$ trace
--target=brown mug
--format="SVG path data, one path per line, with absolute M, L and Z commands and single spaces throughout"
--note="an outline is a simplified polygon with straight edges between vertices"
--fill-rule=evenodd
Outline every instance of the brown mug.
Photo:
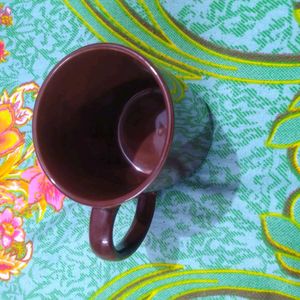
M 97 255 L 108 260 L 121 260 L 131 255 L 140 245 L 149 229 L 155 208 L 156 192 L 171 185 L 195 171 L 204 159 L 210 146 L 212 137 L 212 119 L 207 106 L 201 99 L 196 99 L 182 81 L 166 71 L 159 69 L 138 53 L 121 45 L 103 43 L 86 46 L 70 54 L 57 64 L 45 80 L 41 88 L 34 108 L 33 125 L 33 139 L 38 159 L 45 173 L 53 184 L 68 197 L 75 201 L 92 207 L 90 223 L 90 245 Z M 113 228 L 116 215 L 121 203 L 138 196 L 136 212 L 132 225 L 122 241 L 116 247 L 113 242 Z

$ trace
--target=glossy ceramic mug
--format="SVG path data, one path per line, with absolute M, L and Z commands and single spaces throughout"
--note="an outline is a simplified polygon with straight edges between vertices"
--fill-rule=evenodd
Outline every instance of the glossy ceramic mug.
M 121 45 L 103 43 L 86 46 L 70 54 L 55 66 L 42 85 L 34 108 L 33 127 L 33 139 L 38 159 L 46 175 L 57 188 L 72 200 L 92 207 L 90 223 L 90 244 L 95 253 L 104 259 L 113 260 L 121 260 L 132 254 L 142 242 L 150 226 L 155 206 L 156 192 L 172 185 L 179 180 L 191 174 L 201 165 L 210 147 L 212 136 L 212 120 L 207 105 L 188 91 L 184 83 L 169 73 L 156 67 L 141 55 Z M 121 242 L 115 246 L 113 240 L 113 228 L 116 215 L 121 203 L 138 196 L 136 212 L 133 222 L 128 232 Z

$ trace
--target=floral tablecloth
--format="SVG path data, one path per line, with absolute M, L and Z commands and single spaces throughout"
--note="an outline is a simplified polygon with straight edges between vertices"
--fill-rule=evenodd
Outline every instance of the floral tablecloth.
M 164 299 L 208 297 L 212 299 L 238 299 L 242 297 L 266 299 L 300 299 L 300 113 L 300 3 L 283 0 L 223 0 L 43 0 L 11 0 L 0 4 L 0 290 L 0 299 Z M 213 143 L 207 158 L 200 169 L 191 177 L 160 193 L 152 225 L 143 244 L 133 256 L 122 262 L 107 262 L 96 257 L 90 249 L 88 238 L 88 228 L 90 208 L 78 205 L 57 191 L 46 178 L 36 160 L 31 138 L 32 109 L 41 84 L 52 67 L 67 54 L 84 45 L 104 41 L 124 44 L 143 54 L 156 64 L 168 70 L 186 82 L 194 96 L 205 101 L 212 112 L 215 126 Z M 130 224 L 134 214 L 135 202 L 131 201 L 122 206 L 116 222 L 116 239 L 121 238 Z

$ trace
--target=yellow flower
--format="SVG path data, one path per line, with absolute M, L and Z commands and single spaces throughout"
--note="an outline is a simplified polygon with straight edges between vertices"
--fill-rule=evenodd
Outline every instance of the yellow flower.
M 4 105 L 0 105 L 0 157 L 4 156 L 9 153 L 13 151 L 23 143 L 24 143 L 24 138 L 20 131 L 15 127 L 14 128 L 15 123 L 15 119 L 14 112 L 11 106 L 6 104 Z
M 32 111 L 29 107 L 24 107 L 25 103 L 25 94 L 32 94 L 34 98 L 36 97 L 39 89 L 39 86 L 34 82 L 29 82 L 23 84 L 18 87 L 10 94 L 5 90 L 4 90 L 2 95 L 0 97 L 0 105 L 3 104 L 10 104 L 12 107 L 14 111 L 15 117 L 15 122 L 17 126 L 22 126 L 26 124 L 32 117 Z
M 9 253 L 5 253 L 3 249 L 0 252 L 0 280 L 4 280 L 7 281 L 10 279 L 11 275 L 18 275 L 22 269 L 26 267 L 31 258 L 33 249 L 32 243 L 28 242 L 26 245 L 26 253 L 23 259 L 18 259 L 17 260 L 16 255 L 12 255 Z

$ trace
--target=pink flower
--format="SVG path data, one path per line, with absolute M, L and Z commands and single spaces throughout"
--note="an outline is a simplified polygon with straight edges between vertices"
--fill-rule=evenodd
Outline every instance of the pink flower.
M 4 62 L 7 55 L 9 54 L 7 50 L 6 52 L 5 46 L 3 41 L 0 41 L 0 62 Z
M 15 196 L 14 195 L 10 193 L 6 190 L 0 186 L 0 205 L 9 204 L 13 203 L 15 199 Z
M 0 206 L 3 205 L 10 204 L 14 204 L 13 209 L 19 212 L 21 212 L 26 208 L 27 204 L 23 197 L 18 197 L 17 199 L 15 195 L 8 192 L 5 189 L 1 188 L 1 184 L 0 186 Z
M 9 248 L 11 245 L 13 241 L 22 242 L 25 238 L 25 234 L 22 228 L 21 227 L 23 223 L 22 219 L 19 217 L 14 217 L 12 210 L 10 208 L 6 208 L 1 214 L 0 212 L 0 243 L 3 247 L 4 248 Z
M 33 167 L 29 168 L 22 173 L 22 178 L 29 181 L 29 194 L 28 203 L 33 204 L 38 202 L 44 200 L 50 205 L 58 212 L 62 207 L 65 196 L 51 183 L 43 172 L 37 160 Z
M 26 202 L 25 202 L 23 197 L 18 197 L 20 198 L 15 199 L 14 204 L 15 202 L 14 207 L 14 209 L 17 211 L 21 212 L 26 206 Z

